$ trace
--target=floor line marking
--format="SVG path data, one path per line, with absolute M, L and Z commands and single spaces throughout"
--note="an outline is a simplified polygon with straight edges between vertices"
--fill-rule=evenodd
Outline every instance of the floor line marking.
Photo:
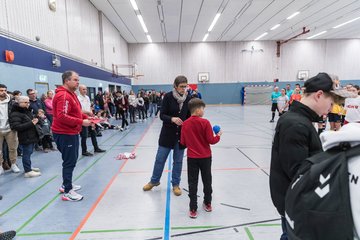
M 268 176 L 270 175 L 265 171 L 254 161 L 242 151 L 238 148 L 235 148 L 241 153 L 249 160 L 255 165 L 259 168 L 260 168 L 262 172 L 266 174 Z
M 57 195 L 48 202 L 48 203 L 39 210 L 32 216 L 22 225 L 17 230 L 18 233 L 25 227 L 33 220 L 44 210 L 53 202 L 58 198 L 59 194 L 55 194 Z M 96 162 L 97 162 L 105 156 L 107 154 L 103 154 L 103 155 L 98 157 L 91 166 L 94 166 Z M 115 145 L 129 134 L 131 130 L 124 135 L 115 143 L 113 144 Z M 90 169 L 88 168 L 83 171 L 87 171 Z M 78 179 L 77 177 L 74 179 Z M 109 151 L 111 149 L 110 147 Z
M 78 227 L 75 230 L 69 239 L 70 240 L 74 240 L 90 217 L 96 208 L 107 192 L 110 188 L 116 178 L 121 172 L 124 167 L 128 161 L 129 160 L 125 160 L 120 167 L 118 171 L 112 178 L 101 194 L 80 223 Z M 138 142 L 132 151 L 134 151 L 141 142 L 153 124 L 155 119 L 153 119 L 151 123 L 148 126 Z
M 170 238 L 170 209 L 171 193 L 170 188 L 171 190 L 171 179 L 172 175 L 171 171 L 171 167 L 172 151 L 171 151 L 168 156 L 168 169 L 167 188 L 166 203 L 165 222 L 164 230 L 164 234 L 163 239 L 165 240 L 169 240 Z
M 1 217 L 8 213 L 9 212 L 14 208 L 20 204 L 20 203 L 24 201 L 28 198 L 33 194 L 39 190 L 52 181 L 59 176 L 57 175 L 51 178 L 40 186 L 28 194 L 13 205 L 6 210 L 0 214 L 0 218 Z
M 250 231 L 248 227 L 246 227 L 244 228 L 247 235 L 249 239 L 250 240 L 254 240 L 254 238 Z
M 177 234 L 171 235 L 171 237 L 179 237 L 188 235 L 192 235 L 201 233 L 210 232 L 216 231 L 223 230 L 236 227 L 247 226 L 256 224 L 269 222 L 278 221 L 281 219 L 279 218 L 275 219 L 263 220 L 261 221 L 251 222 L 240 224 L 232 225 L 228 226 L 224 226 L 216 228 L 209 229 L 203 230 Z M 159 240 L 163 238 L 161 237 L 154 237 L 156 238 L 151 238 L 145 240 Z

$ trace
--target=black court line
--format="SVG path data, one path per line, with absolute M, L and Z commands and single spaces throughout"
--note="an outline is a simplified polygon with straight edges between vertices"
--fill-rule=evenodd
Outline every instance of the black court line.
M 240 207 L 236 206 L 223 203 L 220 203 L 221 205 L 235 208 L 249 211 L 251 210 L 248 208 Z
M 247 158 L 263 172 L 268 176 L 270 175 L 266 172 L 266 171 L 261 168 L 261 166 L 260 166 L 255 162 L 248 156 L 242 151 L 238 148 L 235 148 L 240 152 Z
M 260 221 L 255 222 L 251 222 L 240 224 L 227 226 L 216 228 L 209 229 L 197 231 L 190 232 L 177 234 L 171 235 L 171 237 L 179 237 L 188 235 L 192 235 L 201 233 L 217 231 L 226 229 L 240 227 L 245 226 L 252 225 L 269 222 L 275 221 L 279 221 L 281 219 L 279 218 L 275 219 L 272 219 Z M 145 240 L 159 240 L 163 238 L 161 237 L 157 237 L 155 238 L 150 238 Z
M 189 193 L 189 191 L 187 189 L 183 188 L 183 190 Z M 197 197 L 200 197 L 198 194 Z
M 233 228 L 236 233 L 240 232 L 236 229 L 238 228 Z

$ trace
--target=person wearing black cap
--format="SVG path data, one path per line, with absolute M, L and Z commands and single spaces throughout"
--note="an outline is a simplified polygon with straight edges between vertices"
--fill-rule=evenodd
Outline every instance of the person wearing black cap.
M 312 123 L 318 121 L 320 116 L 328 113 L 331 109 L 333 103 L 342 101 L 346 97 L 354 97 L 348 91 L 340 89 L 336 89 L 335 81 L 336 77 L 325 73 L 319 73 L 319 74 L 307 80 L 304 86 L 305 88 L 304 95 L 300 102 L 294 101 L 290 110 L 279 119 L 276 126 L 271 155 L 270 180 L 270 185 L 271 197 L 274 205 L 281 216 L 283 233 L 280 240 L 288 240 L 285 221 L 285 194 L 293 178 L 302 162 L 307 158 L 319 152 L 323 151 L 321 143 L 317 132 Z

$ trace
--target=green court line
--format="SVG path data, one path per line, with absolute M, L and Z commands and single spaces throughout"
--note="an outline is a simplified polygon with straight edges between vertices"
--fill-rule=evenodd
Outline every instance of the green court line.
M 6 214 L 21 203 L 22 202 L 24 201 L 32 195 L 38 191 L 52 181 L 57 177 L 60 175 L 56 175 L 37 188 L 21 199 L 13 205 L 6 210 L 0 214 L 0 217 L 4 216 Z M 105 142 L 107 141 L 116 135 L 117 132 L 115 132 L 105 140 L 103 141 Z M 76 162 L 79 162 L 85 156 L 83 156 Z
M 252 225 L 248 227 L 269 227 L 276 226 L 277 227 L 282 225 L 280 224 L 255 224 L 257 225 Z
M 27 233 L 17 234 L 17 236 L 39 236 L 46 235 L 44 236 L 49 235 L 69 235 L 73 233 L 71 232 L 40 232 L 38 233 Z
M 254 238 L 251 233 L 248 227 L 246 227 L 244 228 L 246 232 L 249 239 L 250 240 L 254 240 Z
M 44 210 L 53 202 L 58 198 L 59 194 L 55 194 L 57 195 L 48 202 L 48 203 L 35 213 L 35 214 L 16 230 L 18 234 L 24 227 L 25 227 L 33 220 Z M 74 181 L 78 179 L 81 176 L 93 166 L 94 166 L 96 162 L 97 162 L 107 154 L 103 154 L 103 155 L 99 157 L 99 158 L 95 160 L 93 164 L 92 164 L 87 168 L 77 177 L 76 177 Z M 135 128 L 131 129 L 124 135 L 115 143 L 113 145 L 109 150 L 111 150 L 115 145 L 126 137 L 126 136 Z
M 82 231 L 79 233 L 83 234 L 104 233 L 125 232 L 146 231 L 159 231 L 163 230 L 163 226 L 158 228 L 139 228 L 119 229 L 99 230 L 90 230 Z M 39 232 L 37 233 L 26 233 L 18 234 L 18 236 L 32 236 L 51 235 L 69 235 L 73 233 L 71 232 Z M 170 229 L 175 230 L 181 230 L 200 229 L 208 229 L 220 227 L 222 226 L 188 226 L 186 227 L 173 227 Z
M 36 192 L 52 181 L 59 176 L 57 175 L 51 178 L 43 184 L 28 194 L 23 198 L 17 202 L 9 208 L 0 214 L 0 217 L 4 216 L 6 214 L 16 207 L 17 206 L 28 198 Z

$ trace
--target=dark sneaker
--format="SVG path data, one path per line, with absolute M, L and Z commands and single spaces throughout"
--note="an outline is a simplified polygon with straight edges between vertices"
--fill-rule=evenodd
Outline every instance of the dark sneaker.
M 150 191 L 153 187 L 158 186 L 161 184 L 159 183 L 152 183 L 151 182 L 147 183 L 143 188 L 143 191 Z
M 81 186 L 79 185 L 72 184 L 72 190 L 77 191 L 81 189 Z M 63 184 L 59 189 L 59 191 L 60 193 L 64 193 L 65 189 L 65 188 Z
M 271 121 L 270 119 L 270 122 L 274 122 L 273 118 Z
M 62 196 L 62 200 L 65 201 L 81 201 L 83 198 L 83 196 L 77 193 L 73 190 L 70 190 L 69 193 L 64 193 Z
M 84 156 L 93 156 L 93 154 L 89 152 L 85 152 L 81 154 Z
M 198 215 L 196 210 L 190 210 L 189 213 L 189 217 L 194 219 L 197 218 Z
M 102 153 L 107 151 L 99 148 L 97 149 L 95 149 L 94 152 L 98 153 Z
M 203 209 L 207 212 L 211 212 L 212 210 L 212 208 L 211 203 L 207 204 L 203 203 Z
M 4 232 L 0 234 L 0 240 L 12 240 L 16 235 L 16 231 L 6 231 L 8 232 Z

